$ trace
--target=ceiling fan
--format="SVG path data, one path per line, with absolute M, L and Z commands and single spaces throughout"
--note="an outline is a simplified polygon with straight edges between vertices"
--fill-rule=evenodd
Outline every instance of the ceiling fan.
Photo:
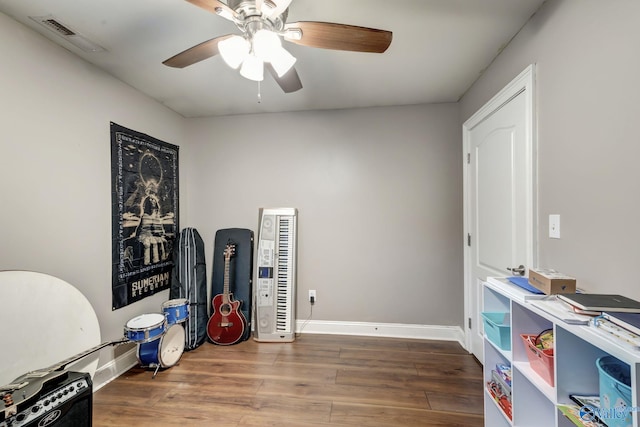
M 194 46 L 164 61 L 165 65 L 178 68 L 183 68 L 219 54 L 231 68 L 238 69 L 243 77 L 256 81 L 262 81 L 265 68 L 286 94 L 302 89 L 302 83 L 293 65 L 297 61 L 281 44 L 280 37 L 287 41 L 305 46 L 328 49 L 360 52 L 379 53 L 386 51 L 392 40 L 392 32 L 383 30 L 335 23 L 307 21 L 287 23 L 288 9 L 292 0 L 228 0 L 226 4 L 218 0 L 186 0 L 190 3 L 235 23 L 243 35 L 228 34 L 211 39 Z

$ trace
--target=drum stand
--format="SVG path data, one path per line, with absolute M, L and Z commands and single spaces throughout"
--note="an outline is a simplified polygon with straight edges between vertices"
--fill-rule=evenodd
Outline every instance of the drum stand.
M 155 364 L 155 370 L 153 375 L 152 378 L 152 379 L 156 379 L 155 378 L 161 366 L 159 365 L 161 364 Z M 150 364 L 152 365 L 148 366 L 153 368 L 154 366 L 153 366 L 154 364 Z

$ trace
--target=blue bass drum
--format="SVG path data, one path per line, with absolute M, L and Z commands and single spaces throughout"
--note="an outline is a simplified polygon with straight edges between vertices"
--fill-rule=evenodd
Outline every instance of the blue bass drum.
M 174 324 L 169 327 L 166 333 L 159 338 L 153 341 L 139 344 L 137 351 L 137 357 L 139 362 L 142 367 L 163 368 L 168 368 L 174 366 L 179 360 L 183 354 L 185 343 L 185 331 L 182 325 L 178 324 Z

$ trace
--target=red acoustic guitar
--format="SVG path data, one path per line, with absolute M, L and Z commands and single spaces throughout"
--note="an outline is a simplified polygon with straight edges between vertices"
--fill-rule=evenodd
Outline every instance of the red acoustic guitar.
M 229 290 L 229 273 L 230 259 L 235 253 L 235 245 L 231 244 L 227 244 L 224 253 L 225 264 L 224 277 L 224 286 L 223 293 L 215 296 L 212 301 L 213 313 L 207 324 L 207 333 L 210 340 L 216 344 L 223 345 L 228 345 L 233 344 L 239 341 L 243 335 L 246 327 L 246 320 L 240 309 L 241 301 L 235 301 Z

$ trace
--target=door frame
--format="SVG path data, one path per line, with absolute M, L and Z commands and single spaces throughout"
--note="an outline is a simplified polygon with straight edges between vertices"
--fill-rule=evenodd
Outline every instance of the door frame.
M 471 181 L 469 174 L 468 153 L 470 153 L 470 132 L 476 126 L 494 113 L 516 96 L 523 93 L 526 100 L 526 131 L 527 157 L 527 189 L 527 216 L 526 220 L 528 237 L 532 245 L 530 259 L 526 260 L 528 267 L 536 267 L 538 257 L 538 246 L 537 235 L 538 225 L 537 202 L 537 123 L 535 97 L 535 64 L 531 64 L 497 94 L 468 119 L 463 123 L 463 177 L 464 255 L 464 329 L 466 350 L 472 353 L 472 337 L 470 323 L 474 301 L 471 301 L 472 291 L 475 281 L 472 276 L 471 255 L 471 248 L 468 244 L 468 235 L 471 231 L 470 189 Z M 479 324 L 472 327 L 478 328 Z

